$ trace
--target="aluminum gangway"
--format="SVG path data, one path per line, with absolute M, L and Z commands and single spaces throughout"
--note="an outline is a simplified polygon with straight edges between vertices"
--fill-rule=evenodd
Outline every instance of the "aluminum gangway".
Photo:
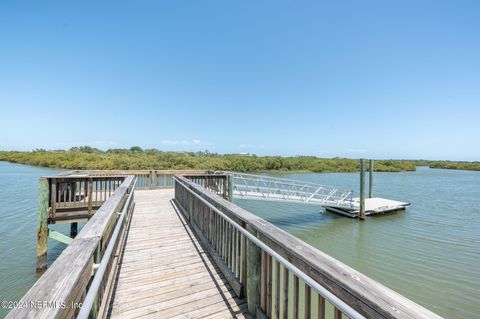
M 233 177 L 233 196 L 237 198 L 254 200 L 275 201 L 297 203 L 320 205 L 331 211 L 345 215 L 349 217 L 357 217 L 360 210 L 360 199 L 358 195 L 356 197 L 354 191 L 333 186 L 314 183 L 271 176 L 234 172 L 226 172 Z M 365 199 L 365 209 L 366 215 L 369 215 L 405 209 L 410 204 L 402 202 L 376 197 Z

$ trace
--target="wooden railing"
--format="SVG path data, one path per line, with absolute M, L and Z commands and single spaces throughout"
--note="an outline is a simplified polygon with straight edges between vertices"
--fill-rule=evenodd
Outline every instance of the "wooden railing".
M 193 175 L 205 174 L 207 171 L 199 170 L 79 170 L 77 171 L 72 171 L 68 173 L 73 175 L 82 174 L 90 176 L 101 177 L 115 176 L 116 175 L 121 176 L 132 175 L 137 177 L 136 189 L 141 190 L 149 189 L 174 188 L 174 182 L 173 177 L 177 174 L 188 175 L 192 176 Z
M 60 255 L 50 267 L 21 299 L 16 307 L 8 314 L 6 318 L 71 318 L 76 317 L 89 290 L 95 270 L 100 266 L 107 269 L 102 274 L 98 290 L 94 294 L 94 302 L 90 312 L 93 318 L 101 317 L 107 308 L 108 300 L 114 279 L 117 253 L 105 253 L 112 251 L 116 252 L 122 248 L 130 219 L 134 206 L 134 200 L 133 196 L 135 177 L 129 176 L 121 183 L 103 204 L 71 243 Z
M 48 185 L 48 223 L 71 222 L 80 219 L 87 219 L 110 197 L 125 178 L 125 176 L 135 176 L 137 179 L 136 189 L 141 190 L 147 189 L 174 188 L 173 176 L 176 174 L 187 174 L 193 178 L 198 174 L 204 174 L 206 176 L 204 171 L 188 170 L 190 171 L 166 170 L 110 170 L 106 171 L 90 170 L 88 171 L 73 171 L 58 175 L 44 177 Z
M 115 191 L 124 180 L 126 176 L 110 176 L 106 177 L 96 176 L 83 176 L 70 175 L 66 176 L 60 176 L 46 177 L 49 185 L 49 222 L 54 223 L 72 219 L 72 211 L 78 212 L 80 216 L 82 212 L 87 218 L 105 202 L 109 198 L 113 195 Z
M 242 209 L 184 176 L 175 176 L 175 202 L 235 292 L 240 297 L 246 297 L 249 311 L 259 318 L 288 318 L 290 313 L 295 318 L 323 318 L 330 317 L 339 318 L 343 316 L 351 318 L 440 318 L 439 316 L 357 271 L 320 251 L 262 219 Z
M 231 184 L 233 181 L 231 176 L 224 174 L 197 174 L 193 175 L 187 174 L 182 174 L 182 176 L 192 181 L 197 184 L 202 186 L 212 192 L 226 199 L 231 198 L 233 194 L 231 194 L 233 188 Z

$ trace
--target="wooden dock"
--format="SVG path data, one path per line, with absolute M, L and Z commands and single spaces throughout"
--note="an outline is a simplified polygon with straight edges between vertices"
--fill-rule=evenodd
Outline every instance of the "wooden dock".
M 39 213 L 37 232 L 37 269 L 47 268 L 47 237 L 69 244 L 12 310 L 8 313 L 7 318 L 126 318 L 295 318 L 326 318 L 439 319 L 439 316 L 264 220 L 232 203 L 232 175 L 188 171 L 117 171 L 75 172 L 42 178 L 40 182 Z M 73 224 L 85 217 L 88 221 L 77 235 L 69 236 L 50 230 L 48 224 L 69 221 Z
M 182 215 L 175 209 L 172 200 L 175 194 L 171 188 L 163 190 L 145 190 L 136 192 L 136 202 L 124 250 L 121 259 L 108 317 L 121 319 L 136 318 L 248 318 L 245 300 L 236 297 L 230 286 L 188 226 Z

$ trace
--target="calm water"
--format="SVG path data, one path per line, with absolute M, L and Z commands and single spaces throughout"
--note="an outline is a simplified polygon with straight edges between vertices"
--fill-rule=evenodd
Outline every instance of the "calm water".
M 322 213 L 319 207 L 306 205 L 237 200 L 237 204 L 259 215 L 312 245 L 443 316 L 450 318 L 480 318 L 480 197 L 480 172 L 441 170 L 418 168 L 417 172 L 395 173 L 376 173 L 375 178 L 376 195 L 413 203 L 405 212 L 369 218 L 363 222 L 327 213 Z M 33 284 L 37 278 L 35 267 L 38 177 L 58 172 L 53 170 L 0 162 L 0 211 L 2 218 L 0 222 L 0 296 L 2 300 L 18 300 Z M 358 189 L 358 174 L 289 174 L 281 176 Z M 66 246 L 49 239 L 49 264 L 53 261 Z M 56 229 L 68 234 L 68 229 L 60 224 Z M 0 308 L 0 318 L 7 312 Z
M 0 300 L 18 300 L 34 283 L 37 279 L 36 269 L 36 237 L 38 181 L 40 176 L 52 174 L 60 171 L 22 165 L 12 164 L 0 161 L 0 284 Z M 49 265 L 58 256 L 66 246 L 50 239 L 48 243 L 49 249 L 48 255 Z M 55 226 L 55 229 L 68 234 L 68 230 L 65 225 Z M 7 309 L 0 309 L 0 319 L 7 313 Z
M 480 172 L 445 170 L 437 170 L 419 167 L 417 172 L 391 173 L 375 173 L 375 195 L 412 203 L 407 211 L 380 216 L 370 217 L 364 222 L 328 213 L 321 213 L 321 208 L 316 206 L 241 200 L 235 200 L 238 205 L 262 217 L 303 240 L 444 317 L 451 318 L 480 318 Z M 358 174 L 335 173 L 331 174 L 284 174 L 283 177 L 345 187 L 358 190 Z

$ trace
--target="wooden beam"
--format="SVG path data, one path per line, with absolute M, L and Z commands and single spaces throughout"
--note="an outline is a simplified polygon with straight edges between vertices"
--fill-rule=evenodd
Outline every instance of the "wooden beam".
M 49 228 L 48 233 L 48 237 L 52 239 L 56 240 L 65 244 L 68 245 L 73 241 L 73 238 L 69 237 L 66 235 L 61 233 L 54 230 L 50 230 Z
M 38 213 L 37 236 L 37 257 L 36 268 L 37 272 L 41 272 L 47 268 L 47 249 L 48 227 L 48 220 L 49 198 L 49 183 L 47 178 L 41 178 L 39 188 L 39 200 Z

